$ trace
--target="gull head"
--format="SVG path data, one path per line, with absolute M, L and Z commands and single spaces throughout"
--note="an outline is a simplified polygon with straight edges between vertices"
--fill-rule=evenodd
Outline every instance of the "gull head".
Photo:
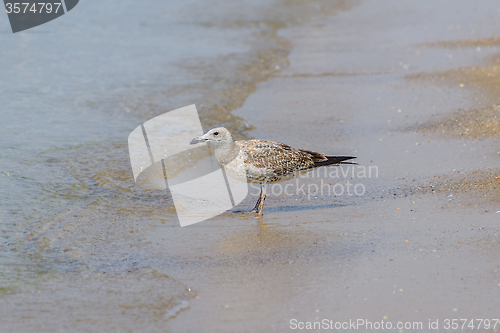
M 206 142 L 217 147 L 225 146 L 227 145 L 231 145 L 233 142 L 230 132 L 226 128 L 222 127 L 218 127 L 208 131 L 208 132 L 201 136 L 192 139 L 190 143 L 192 145 L 194 144 Z

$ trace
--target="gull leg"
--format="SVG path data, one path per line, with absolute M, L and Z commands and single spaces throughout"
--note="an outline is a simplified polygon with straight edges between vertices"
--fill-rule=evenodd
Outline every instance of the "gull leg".
M 258 211 L 258 209 L 260 205 L 261 200 L 261 196 L 260 196 L 251 212 L 253 212 L 257 213 Z
M 261 184 L 261 190 L 259 198 L 256 203 L 254 207 L 251 212 L 253 212 L 257 213 L 260 205 L 260 203 L 262 199 L 262 194 L 263 188 Z
M 261 195 L 258 202 L 259 205 L 257 213 L 258 216 L 262 216 L 263 214 L 263 209 L 264 203 L 266 196 L 266 191 L 265 184 L 262 184 L 261 187 Z

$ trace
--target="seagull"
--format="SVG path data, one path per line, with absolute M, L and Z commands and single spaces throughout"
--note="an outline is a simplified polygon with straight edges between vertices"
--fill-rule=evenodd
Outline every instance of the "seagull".
M 253 210 L 258 216 L 262 216 L 264 203 L 266 196 L 266 185 L 291 179 L 320 167 L 344 164 L 356 164 L 351 162 L 343 162 L 357 158 L 352 156 L 326 156 L 322 153 L 300 149 L 296 149 L 281 143 L 255 139 L 234 141 L 229 131 L 223 127 L 217 127 L 198 137 L 192 139 L 190 144 L 207 143 L 212 150 L 215 158 L 219 164 L 231 178 L 244 182 L 261 184 L 261 191 L 260 196 Z

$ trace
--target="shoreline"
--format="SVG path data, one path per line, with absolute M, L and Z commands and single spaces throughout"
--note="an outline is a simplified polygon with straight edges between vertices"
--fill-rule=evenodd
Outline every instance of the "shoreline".
M 62 327 L 81 331 L 110 329 L 191 332 L 290 331 L 290 319 L 308 322 L 328 318 L 339 322 L 361 317 L 372 321 L 426 321 L 447 318 L 495 318 L 500 304 L 494 293 L 500 280 L 498 253 L 499 235 L 495 174 L 498 162 L 497 136 L 481 123 L 474 124 L 477 135 L 463 139 L 464 125 L 455 125 L 453 117 L 461 116 L 468 125 L 480 113 L 485 119 L 494 114 L 495 93 L 495 78 L 482 77 L 497 66 L 489 61 L 500 53 L 493 31 L 500 37 L 500 26 L 492 24 L 494 1 L 486 2 L 480 16 L 467 1 L 461 1 L 450 14 L 447 1 L 417 4 L 394 1 L 382 4 L 367 0 L 363 2 L 342 2 L 339 8 L 311 6 L 311 11 L 322 18 L 284 26 L 283 13 L 267 13 L 265 24 L 230 18 L 219 24 L 238 28 L 243 35 L 270 33 L 285 44 L 261 66 L 257 51 L 246 68 L 239 68 L 238 55 L 229 54 L 214 68 L 195 67 L 189 74 L 202 77 L 191 90 L 151 92 L 136 99 L 113 97 L 111 111 L 130 113 L 136 119 L 147 119 L 190 97 L 202 100 L 211 90 L 219 92 L 200 108 L 205 126 L 226 124 L 243 138 L 250 136 L 332 154 L 353 154 L 362 166 L 377 166 L 377 177 L 313 177 L 285 182 L 282 187 L 292 184 L 292 195 L 270 193 L 261 222 L 251 214 L 230 212 L 189 227 L 179 228 L 169 195 L 136 189 L 132 184 L 125 145 L 113 141 L 110 147 L 97 144 L 43 156 L 61 170 L 67 166 L 74 179 L 51 193 L 54 198 L 76 206 L 35 222 L 36 232 L 27 247 L 40 253 L 57 266 L 59 275 L 47 282 L 1 295 L 0 307 L 9 329 L 49 331 Z M 339 181 L 356 181 L 367 188 L 363 196 L 295 193 L 302 183 L 319 188 L 326 182 L 332 186 Z M 456 29 L 456 21 L 464 27 L 480 22 L 495 28 Z M 251 209 L 255 200 L 251 195 L 238 208 Z M 461 87 L 461 73 L 476 83 Z M 444 128 L 454 134 L 446 137 L 437 133 Z M 473 111 L 472 118 L 458 110 Z M 479 184 L 471 196 L 469 186 Z M 223 88 L 240 80 L 232 89 Z
M 295 147 L 335 154 L 355 154 L 362 165 L 379 165 L 380 177 L 366 181 L 367 193 L 363 198 L 320 196 L 312 199 L 302 196 L 270 196 L 266 202 L 264 221 L 260 224 L 243 214 L 238 219 L 228 214 L 197 228 L 207 230 L 209 224 L 227 231 L 225 241 L 215 242 L 210 248 L 211 258 L 202 260 L 208 280 L 189 276 L 190 269 L 180 269 L 176 274 L 201 290 L 189 309 L 168 323 L 175 332 L 188 332 L 203 327 L 216 327 L 218 332 L 272 330 L 288 332 L 291 317 L 305 322 L 325 318 L 340 321 L 356 318 L 392 321 L 429 321 L 455 317 L 494 316 L 499 301 L 488 291 L 497 288 L 500 268 L 496 249 L 500 232 L 497 223 L 495 185 L 469 193 L 467 177 L 479 180 L 482 172 L 495 172 L 498 161 L 496 137 L 462 140 L 419 131 L 417 125 L 426 122 L 434 115 L 445 118 L 455 110 L 476 108 L 478 90 L 484 94 L 482 101 L 487 100 L 488 87 L 461 87 L 452 79 L 436 86 L 425 78 L 416 83 L 407 74 L 436 73 L 462 65 L 488 68 L 488 56 L 477 59 L 475 45 L 470 39 L 454 37 L 453 43 L 471 45 L 475 53 L 449 58 L 442 49 L 422 50 L 423 39 L 410 24 L 418 19 L 420 12 L 391 28 L 385 24 L 381 30 L 373 29 L 372 43 L 361 33 L 372 33 L 361 27 L 388 8 L 412 12 L 402 4 L 378 8 L 369 0 L 348 12 L 339 14 L 338 21 L 287 29 L 282 32 L 294 43 L 289 67 L 257 85 L 257 89 L 235 113 L 256 127 L 249 132 L 253 137 L 285 143 Z M 406 39 L 403 46 L 380 42 L 392 29 L 415 35 L 415 43 Z M 449 64 L 435 57 L 443 52 L 443 59 L 460 59 Z M 370 63 L 370 52 L 384 59 Z M 321 180 L 309 178 L 307 183 L 321 186 Z M 421 190 L 432 185 L 435 190 L 426 194 Z M 199 323 L 187 323 L 192 316 L 198 318 Z M 257 324 L 249 318 L 260 318 L 262 324 Z M 447 38 L 435 37 L 440 45 Z M 486 192 L 489 201 L 480 201 Z M 487 52 L 494 57 L 500 50 Z M 471 302 L 481 296 L 482 302 Z M 482 35 L 477 42 L 484 44 Z

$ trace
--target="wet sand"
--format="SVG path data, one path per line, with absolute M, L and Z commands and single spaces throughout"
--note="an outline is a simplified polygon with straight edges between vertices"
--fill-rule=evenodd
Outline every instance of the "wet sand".
M 295 193 L 302 183 L 307 190 L 324 188 L 324 184 L 362 184 L 367 193 L 355 195 L 310 192 L 293 195 L 269 195 L 262 220 L 236 210 L 189 227 L 179 228 L 170 198 L 161 193 L 137 189 L 130 180 L 125 141 L 115 140 L 111 149 L 98 144 L 48 153 L 43 157 L 59 168 L 68 167 L 74 180 L 62 182 L 59 189 L 48 188 L 54 199 L 86 204 L 67 208 L 34 225 L 26 247 L 51 267 L 49 278 L 13 291 L 7 289 L 0 300 L 0 308 L 9 331 L 45 331 L 290 332 L 290 319 L 305 322 L 328 320 L 342 322 L 361 319 L 377 322 L 423 322 L 423 330 L 410 329 L 402 331 L 428 331 L 428 321 L 439 320 L 441 332 L 445 318 L 498 318 L 500 283 L 498 209 L 498 93 L 497 58 L 500 29 L 497 18 L 500 6 L 494 1 L 383 2 L 355 1 L 328 8 L 316 18 L 282 26 L 279 14 L 263 28 L 262 53 L 253 53 L 247 67 L 229 66 L 236 55 L 227 57 L 230 74 L 216 78 L 211 70 L 194 69 L 208 77 L 196 92 L 205 97 L 210 82 L 221 84 L 220 94 L 200 107 L 205 127 L 223 123 L 235 131 L 238 137 L 252 137 L 282 142 L 298 147 L 333 154 L 353 154 L 361 167 L 377 167 L 371 177 L 349 173 L 336 179 L 331 172 L 288 182 Z M 190 92 L 170 90 L 118 101 L 142 121 L 171 107 L 170 96 L 182 101 Z M 257 198 L 253 194 L 236 208 L 250 210 Z M 253 26 L 244 19 L 224 22 L 224 26 Z M 298 14 L 292 10 L 283 21 L 291 23 Z M 246 81 L 238 79 L 249 72 L 257 73 Z M 231 80 L 241 83 L 225 88 Z
M 428 332 L 428 320 L 442 322 L 447 318 L 484 318 L 497 316 L 500 277 L 498 259 L 498 145 L 496 121 L 498 94 L 492 94 L 498 85 L 494 60 L 498 44 L 484 42 L 496 38 L 485 26 L 500 32 L 499 27 L 487 13 L 490 3 L 485 8 L 472 10 L 468 1 L 453 5 L 454 13 L 447 11 L 447 1 L 428 3 L 373 2 L 367 1 L 331 19 L 284 30 L 282 36 L 293 41 L 289 67 L 258 85 L 256 90 L 234 114 L 247 120 L 256 128 L 249 132 L 251 136 L 288 143 L 294 146 L 339 154 L 355 154 L 359 164 L 379 166 L 379 178 L 352 180 L 366 184 L 367 192 L 363 197 L 295 197 L 271 196 L 266 203 L 263 223 L 240 218 L 224 217 L 232 223 L 222 239 L 211 247 L 220 261 L 202 260 L 206 278 L 191 277 L 190 262 L 178 274 L 200 290 L 190 308 L 168 323 L 171 331 L 289 331 L 291 318 L 303 322 L 327 319 L 341 322 L 357 319 L 422 322 Z M 456 72 L 469 77 L 475 72 L 489 79 L 468 80 L 461 87 Z M 471 134 L 464 139 L 459 130 L 465 124 Z M 468 28 L 481 18 L 485 19 L 476 30 Z M 318 179 L 307 179 L 309 183 L 321 184 Z M 463 119 L 456 125 L 457 114 Z M 449 43 L 457 46 L 450 50 Z

